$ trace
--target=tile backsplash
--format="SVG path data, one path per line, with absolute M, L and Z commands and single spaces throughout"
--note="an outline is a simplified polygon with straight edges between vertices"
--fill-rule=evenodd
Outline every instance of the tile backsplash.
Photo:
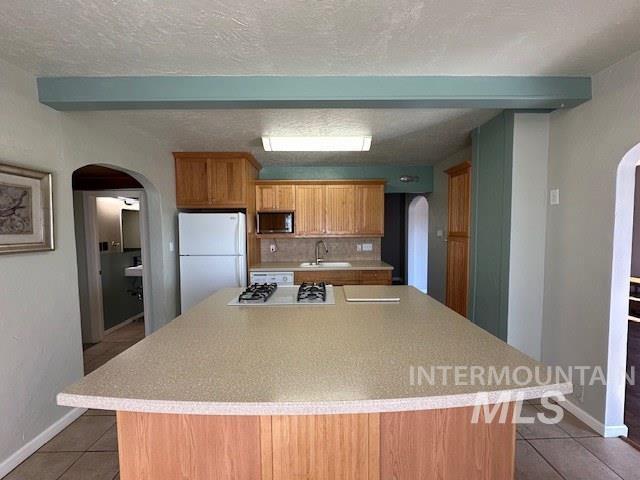
M 261 239 L 261 261 L 264 263 L 272 262 L 305 261 L 315 261 L 315 248 L 316 242 L 320 239 L 282 239 Z M 329 250 L 328 254 L 324 255 L 323 259 L 336 261 L 341 260 L 381 260 L 381 238 L 325 238 L 324 240 Z M 357 245 L 362 243 L 372 244 L 372 251 L 358 251 Z M 277 251 L 273 253 L 270 250 L 270 245 L 275 243 L 277 247 Z

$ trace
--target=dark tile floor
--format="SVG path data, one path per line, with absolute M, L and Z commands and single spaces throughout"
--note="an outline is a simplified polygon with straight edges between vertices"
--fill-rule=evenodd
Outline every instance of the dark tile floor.
M 640 479 L 640 452 L 619 438 L 603 439 L 572 415 L 567 412 L 563 421 L 557 425 L 546 425 L 540 422 L 519 426 L 516 444 L 516 480 L 531 480 L 560 479 L 575 480 Z M 15 469 L 5 480 L 110 480 L 119 479 L 115 419 L 113 412 L 90 410 Z M 530 403 L 523 406 L 523 416 L 533 416 L 542 410 L 541 406 Z
M 127 349 L 142 339 L 145 335 L 144 328 L 144 319 L 139 319 L 105 336 L 102 342 L 93 345 L 87 348 L 83 352 L 85 376 L 99 367 L 115 356 Z

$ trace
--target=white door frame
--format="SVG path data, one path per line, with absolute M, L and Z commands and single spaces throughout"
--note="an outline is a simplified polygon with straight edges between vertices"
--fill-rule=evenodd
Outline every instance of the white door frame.
M 151 311 L 151 295 L 150 267 L 150 258 L 148 218 L 145 189 L 127 189 L 125 190 L 113 190 L 83 191 L 84 220 L 87 279 L 88 283 L 87 287 L 90 318 L 88 324 L 90 328 L 90 333 L 87 337 L 93 344 L 101 341 L 104 335 L 104 322 L 100 254 L 98 245 L 99 241 L 97 221 L 96 197 L 122 197 L 137 198 L 140 203 L 140 233 L 143 274 L 142 278 L 144 291 L 143 302 L 145 330 L 145 335 L 149 334 Z

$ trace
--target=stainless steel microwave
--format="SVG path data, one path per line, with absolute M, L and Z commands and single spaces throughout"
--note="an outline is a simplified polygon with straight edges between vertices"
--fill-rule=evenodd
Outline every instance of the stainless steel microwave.
M 294 212 L 257 212 L 257 234 L 294 233 Z

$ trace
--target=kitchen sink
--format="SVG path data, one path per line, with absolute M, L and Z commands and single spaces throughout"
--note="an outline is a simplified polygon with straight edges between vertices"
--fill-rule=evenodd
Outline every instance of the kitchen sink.
M 300 264 L 300 267 L 305 268 L 348 268 L 352 266 L 350 262 L 323 262 L 319 263 L 311 262 L 304 262 Z

